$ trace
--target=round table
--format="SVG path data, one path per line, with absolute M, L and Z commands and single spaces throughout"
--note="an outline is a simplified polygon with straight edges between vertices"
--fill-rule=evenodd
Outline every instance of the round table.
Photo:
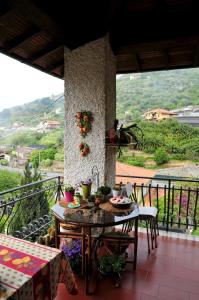
M 62 200 L 61 200 L 51 208 L 52 213 L 55 219 L 55 239 L 56 247 L 59 248 L 60 240 L 61 237 L 82 238 L 82 272 L 85 276 L 86 282 L 86 294 L 89 294 L 89 287 L 88 276 L 87 272 L 91 265 L 91 250 L 92 228 L 103 228 L 110 227 L 126 223 L 132 220 L 135 220 L 135 236 L 137 240 L 138 223 L 139 209 L 137 203 L 132 203 L 129 208 L 121 209 L 114 209 L 110 203 L 110 209 L 108 208 L 108 204 L 101 204 L 100 206 L 96 206 L 90 207 L 89 203 L 87 202 L 82 203 L 80 207 L 72 209 L 67 207 L 67 204 Z M 73 225 L 77 226 L 81 228 L 81 232 L 76 232 L 72 231 L 62 233 L 60 230 L 60 224 Z M 85 267 L 86 255 L 88 260 L 88 268 Z M 85 245 L 85 241 L 87 241 L 87 250 Z

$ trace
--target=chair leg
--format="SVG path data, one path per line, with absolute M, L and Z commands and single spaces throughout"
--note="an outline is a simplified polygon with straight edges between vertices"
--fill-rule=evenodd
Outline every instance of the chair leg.
M 133 270 L 136 270 L 137 262 L 137 249 L 138 243 L 139 242 L 135 241 L 134 246 L 134 255 L 133 266 Z
M 138 219 L 136 219 L 135 222 L 135 233 L 134 248 L 134 256 L 133 265 L 133 269 L 136 270 L 137 260 L 137 256 L 138 240 Z
M 155 237 L 154 235 L 155 239 L 155 248 L 157 248 L 157 243 L 158 229 L 158 224 L 157 219 L 155 219 L 154 226 L 154 233 Z
M 150 230 L 151 240 L 151 245 L 152 251 L 154 248 L 154 242 L 153 244 L 154 239 L 153 226 L 153 222 L 151 219 L 149 222 L 150 226 Z
M 153 243 L 155 243 L 155 248 L 157 248 L 157 223 L 156 219 L 153 219 L 150 221 L 151 225 L 151 235 L 152 245 L 152 249 L 154 249 Z
M 159 237 L 159 229 L 158 222 L 158 218 L 157 216 L 156 221 L 157 234 Z
M 148 221 L 146 221 L 146 224 L 147 236 L 148 250 L 149 255 L 150 253 L 150 247 L 149 234 L 148 225 Z

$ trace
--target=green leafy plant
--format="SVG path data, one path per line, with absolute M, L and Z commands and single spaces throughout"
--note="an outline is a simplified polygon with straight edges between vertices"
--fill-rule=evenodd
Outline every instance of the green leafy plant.
M 79 239 L 73 239 L 71 243 L 63 245 L 62 248 L 62 250 L 65 256 L 66 256 L 70 263 L 70 265 L 73 271 L 78 273 L 81 271 L 82 255 L 81 240 Z
M 98 188 L 98 192 L 105 196 L 111 193 L 111 188 L 108 186 L 101 186 Z
M 98 189 L 98 191 L 94 194 L 95 198 L 102 198 L 103 196 L 102 192 Z
M 154 159 L 157 165 L 160 165 L 168 162 L 169 160 L 168 154 L 166 152 L 163 148 L 160 148 L 156 150 L 154 157 Z
M 75 189 L 72 185 L 68 184 L 65 184 L 64 187 L 64 191 L 67 192 L 74 192 L 75 190 Z
M 117 273 L 121 273 L 123 270 L 125 266 L 125 261 L 123 257 L 121 256 L 115 255 L 111 255 L 113 256 L 104 256 L 100 259 L 99 264 L 99 270 L 104 274 L 108 274 L 113 273 L 111 274 Z
M 4 159 L 2 159 L 1 161 L 0 159 L 0 164 L 4 166 L 8 166 L 9 164 L 8 160 Z

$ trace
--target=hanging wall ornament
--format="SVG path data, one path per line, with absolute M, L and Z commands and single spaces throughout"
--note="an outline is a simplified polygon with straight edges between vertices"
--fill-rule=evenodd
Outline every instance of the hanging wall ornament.
M 87 144 L 83 142 L 82 143 L 81 142 L 79 146 L 80 154 L 83 158 L 84 157 L 86 156 L 90 153 L 90 149 L 88 145 L 89 144 Z
M 82 112 L 77 112 L 76 116 L 75 114 L 76 122 L 76 123 L 79 128 L 81 136 L 84 137 L 90 132 L 92 128 L 92 124 L 93 120 L 92 112 L 88 111 L 80 111 Z

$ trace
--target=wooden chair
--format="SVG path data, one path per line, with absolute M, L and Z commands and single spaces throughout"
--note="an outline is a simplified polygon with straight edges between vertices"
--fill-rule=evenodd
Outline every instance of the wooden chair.
M 147 237 L 148 249 L 148 253 L 150 253 L 151 248 L 154 249 L 154 242 L 155 244 L 155 248 L 157 248 L 157 244 L 158 226 L 158 211 L 156 207 L 152 206 L 139 206 L 139 220 L 141 221 L 145 221 L 146 225 Z M 132 183 L 127 183 L 125 186 L 125 188 L 127 196 L 137 203 L 138 202 L 137 199 L 136 191 L 133 187 Z M 150 247 L 149 228 L 150 227 L 151 247 Z
M 121 256 L 123 255 L 125 259 L 125 263 L 133 263 L 133 267 L 134 271 L 136 269 L 137 259 L 138 233 L 137 235 L 138 227 L 138 217 L 135 217 L 134 219 L 122 225 L 122 229 L 113 231 L 111 232 L 104 233 L 98 237 L 95 249 L 95 259 L 97 266 L 99 263 L 99 259 L 98 254 L 101 253 L 101 249 L 103 249 L 104 255 L 110 255 L 108 256 L 114 255 Z M 133 260 L 128 260 L 127 248 L 128 248 L 130 244 L 134 244 L 134 251 Z

